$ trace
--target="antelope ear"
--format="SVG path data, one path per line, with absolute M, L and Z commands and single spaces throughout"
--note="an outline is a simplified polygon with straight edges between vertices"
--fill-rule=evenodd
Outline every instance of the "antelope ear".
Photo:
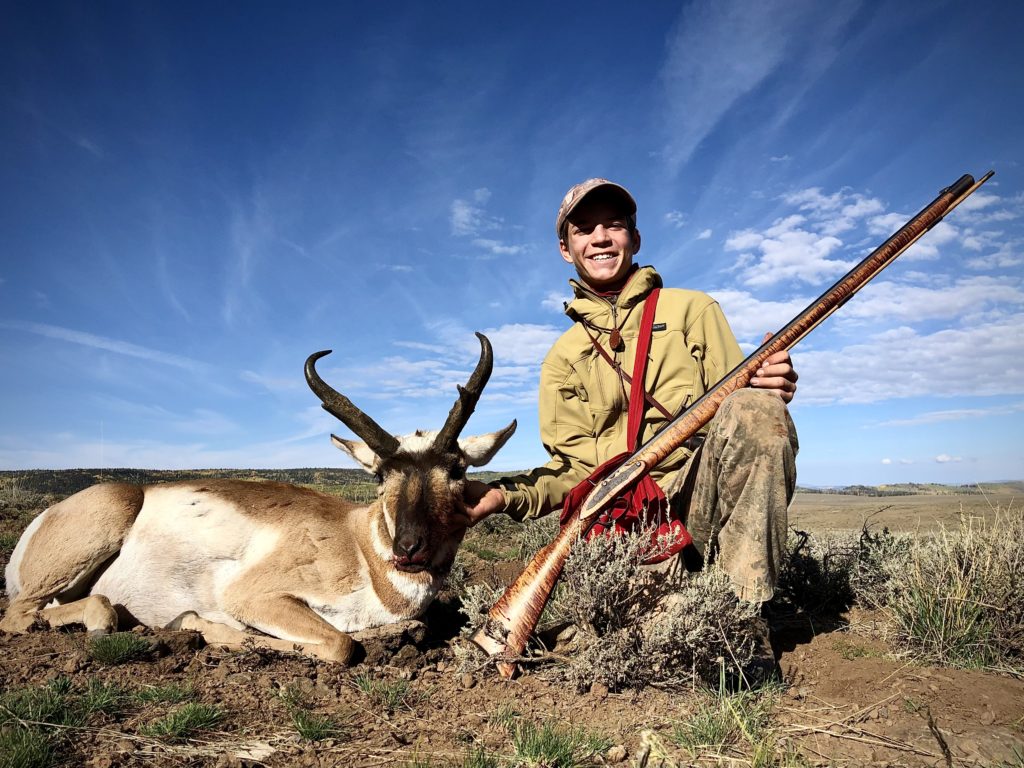
M 488 434 L 474 436 L 459 440 L 459 446 L 465 457 L 468 466 L 485 466 L 503 446 L 516 430 L 517 423 L 514 419 L 509 425 L 502 429 Z
M 374 474 L 378 471 L 380 464 L 380 458 L 365 443 L 361 442 L 346 440 L 331 434 L 331 442 L 338 448 L 346 453 L 364 468 L 369 473 Z

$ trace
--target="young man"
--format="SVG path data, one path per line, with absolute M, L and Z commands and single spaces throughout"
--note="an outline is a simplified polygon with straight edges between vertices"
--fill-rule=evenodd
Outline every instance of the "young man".
M 472 525 L 496 511 L 519 519 L 544 515 L 560 507 L 566 494 L 605 461 L 625 450 L 629 389 L 618 371 L 632 371 L 645 301 L 663 282 L 652 267 L 638 267 L 633 260 L 641 245 L 634 199 L 624 187 L 603 179 L 590 179 L 570 189 L 559 208 L 556 225 L 562 259 L 575 267 L 579 279 L 570 281 L 576 295 L 565 311 L 574 323 L 550 349 L 542 365 L 539 407 L 541 438 L 552 459 L 541 468 L 491 484 L 472 482 L 466 490 L 467 513 Z M 788 505 L 795 488 L 796 432 L 785 405 L 793 399 L 797 378 L 787 351 L 772 356 L 746 389 L 729 395 L 707 428 L 668 456 L 651 474 L 693 537 L 693 547 L 682 552 L 691 568 L 712 550 L 740 599 L 759 603 L 772 597 L 785 547 Z M 745 358 L 716 301 L 699 291 L 663 288 L 659 295 L 651 336 L 644 387 L 659 407 L 647 407 L 638 443 L 648 440 L 673 416 L 694 401 Z

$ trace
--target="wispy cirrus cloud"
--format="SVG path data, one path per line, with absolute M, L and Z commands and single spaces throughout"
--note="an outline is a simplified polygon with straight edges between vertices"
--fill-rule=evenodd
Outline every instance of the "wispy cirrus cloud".
M 528 251 L 528 246 L 508 243 L 486 234 L 506 229 L 503 217 L 490 213 L 486 207 L 492 193 L 486 188 L 478 188 L 467 198 L 458 198 L 451 203 L 449 219 L 452 235 L 461 238 L 471 238 L 471 244 L 482 251 L 488 259 L 499 256 L 519 255 Z
M 40 323 L 16 321 L 0 321 L 0 327 L 26 332 L 57 340 L 137 358 L 194 372 L 198 372 L 206 368 L 206 364 L 186 357 L 148 348 L 126 341 L 101 336 L 81 331 Z
M 1015 414 L 1024 412 L 1024 402 L 1017 402 L 1008 404 L 984 408 L 968 408 L 931 411 L 925 412 L 909 418 L 885 420 L 874 425 L 881 427 L 899 427 L 923 425 L 977 419 Z
M 789 114 L 804 92 L 838 54 L 834 42 L 858 3 L 834 3 L 825 14 L 812 1 L 800 0 L 783 4 L 761 4 L 732 0 L 698 0 L 685 6 L 670 34 L 661 78 L 665 98 L 669 136 L 661 152 L 673 169 L 687 162 L 733 106 L 763 85 L 785 65 L 794 73 L 778 87 L 781 105 L 776 114 Z M 786 161 L 789 156 L 773 156 L 772 161 Z

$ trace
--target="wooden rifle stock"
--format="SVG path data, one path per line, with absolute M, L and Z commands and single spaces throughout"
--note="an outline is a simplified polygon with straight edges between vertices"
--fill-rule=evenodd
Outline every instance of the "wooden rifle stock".
M 575 514 L 561 529 L 552 542 L 537 553 L 521 574 L 492 607 L 484 627 L 472 639 L 488 654 L 506 656 L 498 664 L 499 673 L 508 678 L 517 670 L 514 658 L 522 654 L 556 583 L 573 544 L 589 530 L 605 506 L 711 420 L 726 397 L 746 385 L 771 355 L 791 348 L 993 175 L 991 170 L 977 182 L 969 175 L 962 176 L 849 272 L 820 297 L 754 352 L 595 486 Z

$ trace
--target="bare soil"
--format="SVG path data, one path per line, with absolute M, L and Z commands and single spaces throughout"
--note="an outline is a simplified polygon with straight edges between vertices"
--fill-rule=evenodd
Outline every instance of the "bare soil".
M 146 658 L 116 666 L 102 666 L 88 657 L 86 635 L 76 631 L 35 631 L 21 636 L 0 635 L 0 689 L 10 690 L 66 676 L 81 688 L 92 678 L 133 691 L 172 683 L 191 684 L 200 700 L 221 707 L 226 716 L 212 731 L 179 743 L 141 735 L 144 726 L 166 712 L 168 708 L 131 706 L 116 716 L 102 715 L 60 742 L 64 764 L 92 766 L 190 765 L 213 766 L 304 766 L 461 765 L 472 749 L 508 757 L 512 754 L 509 733 L 498 717 L 514 710 L 519 718 L 583 728 L 616 744 L 593 762 L 639 765 L 647 753 L 647 765 L 750 765 L 750 754 L 694 756 L 672 742 L 673 729 L 699 707 L 700 693 L 671 693 L 656 689 L 615 693 L 598 686 L 578 694 L 540 669 L 512 681 L 501 680 L 490 668 L 459 672 L 452 653 L 460 620 L 455 603 L 442 600 L 427 614 L 426 627 L 408 626 L 395 633 L 377 633 L 364 637 L 360 663 L 348 668 L 294 655 L 255 650 L 231 651 L 204 646 L 195 634 L 138 628 L 154 647 Z M 785 682 L 772 716 L 783 745 L 802 756 L 794 765 L 1024 766 L 1024 680 L 997 671 L 963 670 L 923 666 L 900 660 L 886 643 L 878 616 L 854 610 L 829 626 L 816 626 L 812 620 L 776 621 L 772 640 Z M 954 496 L 873 498 L 811 494 L 799 496 L 790 519 L 794 527 L 812 531 L 860 528 L 865 518 L 894 529 L 911 530 L 958 522 L 961 506 L 988 515 L 1001 500 Z M 298 736 L 281 692 L 301 691 L 312 712 L 332 718 L 343 732 L 314 743 Z M 466 559 L 473 577 L 509 583 L 522 563 L 485 561 L 470 555 Z M 367 679 L 407 689 L 391 708 L 365 691 Z

